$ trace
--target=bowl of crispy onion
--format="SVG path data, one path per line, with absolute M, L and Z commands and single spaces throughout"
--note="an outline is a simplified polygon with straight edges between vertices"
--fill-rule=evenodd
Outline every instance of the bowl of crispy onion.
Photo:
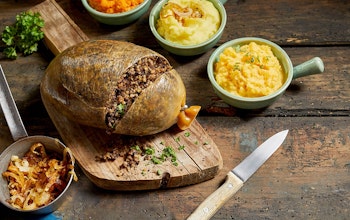
M 73 180 L 77 180 L 74 171 L 74 158 L 68 147 L 56 138 L 38 135 L 36 136 L 28 136 L 21 119 L 11 93 L 3 71 L 0 64 L 0 103 L 11 134 L 15 142 L 6 148 L 0 155 L 0 200 L 3 205 L 14 211 L 33 214 L 47 214 L 53 212 L 60 206 L 67 191 Z
M 64 146 L 62 142 L 57 139 L 45 136 L 29 136 L 20 139 L 6 148 L 0 156 L 0 171 L 2 175 L 0 182 L 0 199 L 3 205 L 13 210 L 23 212 L 38 214 L 47 214 L 56 210 L 64 200 L 63 198 L 74 178 L 74 160 L 68 148 Z

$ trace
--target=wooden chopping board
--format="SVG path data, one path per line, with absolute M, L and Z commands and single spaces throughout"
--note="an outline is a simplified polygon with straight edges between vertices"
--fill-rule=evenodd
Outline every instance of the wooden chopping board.
M 136 137 L 116 135 L 108 135 L 105 130 L 81 125 L 72 121 L 60 114 L 59 110 L 54 108 L 43 97 L 43 102 L 52 120 L 66 145 L 70 148 L 76 160 L 87 177 L 96 185 L 104 189 L 125 191 L 134 190 L 144 190 L 177 187 L 199 183 L 213 178 L 223 166 L 222 158 L 217 146 L 196 119 L 188 130 L 182 132 L 175 126 L 159 134 L 142 137 Z M 43 30 L 45 34 L 45 41 L 50 50 L 56 55 L 65 49 L 80 42 L 88 40 L 88 38 L 54 0 L 48 0 L 29 10 L 40 13 L 45 22 L 45 26 Z M 176 164 L 171 161 L 171 157 L 157 164 L 141 148 L 155 149 L 151 157 L 161 158 L 164 149 L 174 149 L 176 156 Z M 101 161 L 97 158 L 102 158 L 113 155 L 113 160 Z M 61 34 L 61 29 L 65 29 L 65 35 Z M 136 146 L 141 147 L 139 151 Z

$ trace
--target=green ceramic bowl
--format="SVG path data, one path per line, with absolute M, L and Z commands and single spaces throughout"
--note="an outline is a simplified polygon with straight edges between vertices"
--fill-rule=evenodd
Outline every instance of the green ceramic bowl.
M 160 0 L 152 9 L 150 13 L 149 20 L 149 25 L 151 30 L 157 41 L 163 48 L 172 53 L 177 55 L 186 56 L 191 56 L 201 54 L 205 52 L 214 47 L 221 37 L 225 27 L 227 18 L 226 11 L 223 5 L 227 0 L 207 0 L 213 3 L 213 4 L 219 12 L 221 16 L 221 24 L 217 32 L 211 38 L 204 42 L 200 44 L 188 46 L 181 45 L 179 44 L 173 43 L 167 40 L 160 36 L 156 29 L 156 23 L 159 18 L 159 14 L 162 7 L 166 4 L 168 0 Z
M 324 71 L 324 65 L 322 61 L 318 56 L 297 66 L 293 67 L 292 63 L 288 55 L 281 47 L 274 43 L 270 41 L 264 39 L 251 37 L 246 37 L 233 40 L 225 43 L 216 49 L 212 54 L 209 59 L 207 67 L 208 76 L 211 83 L 216 94 L 224 101 L 230 105 L 238 108 L 245 109 L 258 109 L 266 107 L 270 105 L 280 97 L 285 91 L 290 84 L 292 80 L 296 78 L 314 74 L 321 73 Z M 278 90 L 271 94 L 266 96 L 260 97 L 254 97 L 254 98 L 238 96 L 228 92 L 219 85 L 216 81 L 214 75 L 214 65 L 218 60 L 220 55 L 226 47 L 235 47 L 239 45 L 242 46 L 251 42 L 255 42 L 258 44 L 263 44 L 267 45 L 271 47 L 274 54 L 279 60 L 285 73 L 285 81 L 283 85 Z
M 120 13 L 114 13 L 112 14 L 100 12 L 96 10 L 89 5 L 88 0 L 81 0 L 83 5 L 90 15 L 98 21 L 105 24 L 112 25 L 124 25 L 133 22 L 139 18 L 148 11 L 149 8 L 151 4 L 152 0 L 145 0 L 139 5 L 133 9 L 129 11 Z

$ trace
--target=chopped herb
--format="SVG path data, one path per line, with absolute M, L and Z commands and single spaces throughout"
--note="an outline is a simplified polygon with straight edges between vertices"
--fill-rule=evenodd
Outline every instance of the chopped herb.
M 256 57 L 258 62 L 260 62 L 260 57 L 258 56 Z
M 164 145 L 164 142 L 162 141 L 159 143 L 162 145 Z
M 161 164 L 162 162 L 158 157 L 154 156 L 153 155 L 152 159 L 151 159 L 154 164 Z
M 125 113 L 125 105 L 123 104 L 119 104 L 117 107 L 116 112 L 120 114 L 120 115 L 124 115 Z
M 145 147 L 145 154 L 149 155 L 153 155 L 155 153 L 155 149 L 151 147 L 147 147 L 146 149 Z
M 240 51 L 240 45 L 237 45 L 235 48 L 236 53 L 239 53 Z
M 203 145 L 208 145 L 210 143 L 206 141 L 206 142 L 203 143 Z
M 197 141 L 194 142 L 197 146 L 199 142 Z
M 190 132 L 185 132 L 184 135 L 185 137 L 189 137 L 190 136 Z
M 180 145 L 182 146 L 179 146 L 178 150 L 182 150 L 186 147 L 184 145 Z
M 173 148 L 168 146 L 164 148 L 162 153 L 161 155 L 157 157 L 158 156 L 153 156 L 152 159 L 151 159 L 154 164 L 160 164 L 166 160 L 167 158 L 171 158 L 171 160 L 172 164 L 176 166 L 178 165 L 177 160 L 176 154 Z
M 171 157 L 175 156 L 175 152 L 173 148 L 168 146 L 169 147 L 164 148 L 163 150 L 163 154 L 167 157 Z
M 157 174 L 158 176 L 162 175 L 162 171 L 161 170 L 157 170 Z
M 234 70 L 240 70 L 240 63 L 238 62 L 236 62 L 234 66 Z
M 23 53 L 25 55 L 29 55 L 38 50 L 38 42 L 44 38 L 44 32 L 41 30 L 44 26 L 44 20 L 41 18 L 39 13 L 24 12 L 16 16 L 16 22 L 11 26 L 6 26 L 2 34 L 2 41 L 7 45 L 3 52 L 6 57 L 12 59 L 17 59 L 17 52 Z
M 141 151 L 141 148 L 137 145 L 133 146 L 130 148 L 133 149 L 139 152 Z
M 271 56 L 265 56 L 264 58 L 266 61 L 267 63 L 269 61 L 270 57 Z
M 180 140 L 180 137 L 178 137 L 174 140 L 177 142 L 181 141 Z

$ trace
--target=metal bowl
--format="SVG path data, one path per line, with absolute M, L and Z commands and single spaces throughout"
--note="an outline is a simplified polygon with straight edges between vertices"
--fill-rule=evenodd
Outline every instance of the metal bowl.
M 66 148 L 64 144 L 57 139 L 45 136 L 29 136 L 20 139 L 12 144 L 3 151 L 0 156 L 0 172 L 1 174 L 6 171 L 12 155 L 16 155 L 20 158 L 22 158 L 32 145 L 39 142 L 43 144 L 47 152 L 56 152 L 62 156 L 64 148 Z M 20 210 L 14 207 L 6 201 L 10 197 L 8 185 L 8 181 L 3 177 L 0 178 L 0 200 L 2 204 L 12 210 L 24 213 L 39 214 L 47 214 L 52 212 L 56 210 L 61 204 L 64 200 L 66 192 L 73 180 L 73 175 L 70 175 L 69 179 L 65 188 L 57 198 L 47 205 L 33 210 Z M 74 159 L 69 162 L 74 166 Z M 72 156 L 68 151 L 70 158 L 72 158 Z

